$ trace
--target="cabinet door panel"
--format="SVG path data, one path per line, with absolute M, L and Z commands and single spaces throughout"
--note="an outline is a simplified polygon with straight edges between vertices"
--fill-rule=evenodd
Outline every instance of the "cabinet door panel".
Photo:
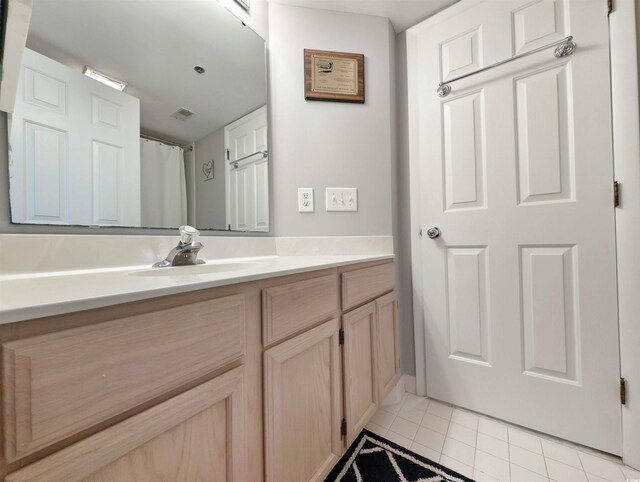
M 55 481 L 112 482 L 116 481 L 165 482 L 204 480 L 241 482 L 245 481 L 246 456 L 244 428 L 244 368 L 240 367 L 190 390 L 7 476 L 5 482 L 51 482 Z
M 347 445 L 351 444 L 377 409 L 378 395 L 378 388 L 376 384 L 376 338 L 375 303 L 372 302 L 354 311 L 343 316 L 344 341 L 344 371 L 345 393 L 345 416 L 347 423 Z
M 265 384 L 265 437 L 266 459 L 266 481 L 271 482 L 297 482 L 323 479 L 342 454 L 342 446 L 340 438 L 341 400 L 339 333 L 339 319 L 334 319 L 268 350 L 264 354 Z
M 378 367 L 377 371 L 380 402 L 386 396 L 400 377 L 397 330 L 397 300 L 396 293 L 392 292 L 376 300 L 377 359 Z

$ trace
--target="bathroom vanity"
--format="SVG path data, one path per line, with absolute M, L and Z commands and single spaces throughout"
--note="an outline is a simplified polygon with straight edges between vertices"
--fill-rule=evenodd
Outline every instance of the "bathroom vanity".
M 214 480 L 292 482 L 323 480 L 399 378 L 394 264 L 391 257 L 372 261 L 344 262 L 286 275 L 263 276 L 246 281 L 0 325 L 2 349 L 2 458 L 0 473 L 6 481 L 139 481 Z

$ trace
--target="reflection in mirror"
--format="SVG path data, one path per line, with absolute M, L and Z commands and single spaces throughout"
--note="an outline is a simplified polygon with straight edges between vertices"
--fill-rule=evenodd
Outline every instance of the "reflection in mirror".
M 269 231 L 268 164 L 265 41 L 215 1 L 193 0 L 33 0 L 33 10 L 13 113 L 8 114 L 10 190 L 13 223 L 173 228 L 186 223 L 204 229 Z

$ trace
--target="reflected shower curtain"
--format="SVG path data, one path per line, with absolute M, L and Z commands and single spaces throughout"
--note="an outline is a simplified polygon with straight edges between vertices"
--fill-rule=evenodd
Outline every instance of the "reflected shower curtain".
M 143 227 L 174 228 L 187 223 L 187 209 L 186 186 L 183 148 L 165 145 L 159 142 L 141 139 L 140 144 L 141 154 L 140 158 L 141 168 L 141 219 Z

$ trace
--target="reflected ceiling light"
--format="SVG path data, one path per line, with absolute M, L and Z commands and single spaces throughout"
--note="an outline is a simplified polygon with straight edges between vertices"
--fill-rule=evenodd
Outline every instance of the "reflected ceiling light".
M 83 73 L 87 76 L 93 79 L 117 90 L 123 91 L 127 85 L 127 83 L 113 78 L 95 70 L 87 66 L 85 66 Z

